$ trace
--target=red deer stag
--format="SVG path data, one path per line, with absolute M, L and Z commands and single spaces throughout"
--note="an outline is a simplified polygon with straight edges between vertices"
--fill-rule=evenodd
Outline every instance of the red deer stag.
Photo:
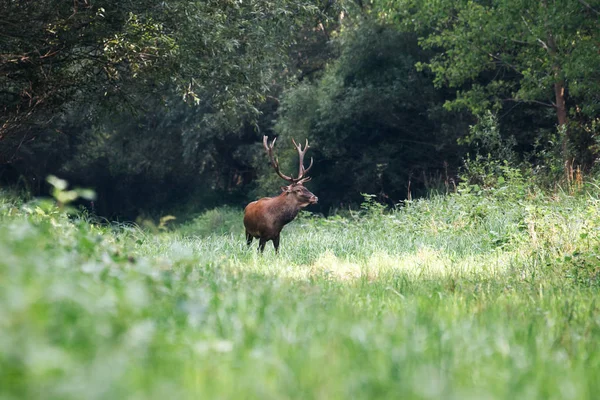
M 297 178 L 285 175 L 281 172 L 277 158 L 273 155 L 273 148 L 276 138 L 269 145 L 267 136 L 263 136 L 263 145 L 277 174 L 283 179 L 291 183 L 281 188 L 282 192 L 279 196 L 272 198 L 266 197 L 248 204 L 244 213 L 244 222 L 247 244 L 251 245 L 253 238 L 259 238 L 259 249 L 262 253 L 267 241 L 272 240 L 276 253 L 278 252 L 280 237 L 280 233 L 284 226 L 293 220 L 301 209 L 311 204 L 317 204 L 318 198 L 302 185 L 312 178 L 306 176 L 313 164 L 312 156 L 308 169 L 304 169 L 304 156 L 309 147 L 307 139 L 304 149 L 292 139 L 292 141 L 298 152 L 299 158 L 299 170 Z

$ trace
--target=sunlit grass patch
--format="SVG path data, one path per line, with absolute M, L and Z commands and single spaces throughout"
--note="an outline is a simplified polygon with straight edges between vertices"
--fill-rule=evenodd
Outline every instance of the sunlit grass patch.
M 336 279 L 341 281 L 361 278 L 364 275 L 368 276 L 369 271 L 367 269 L 366 265 L 363 265 L 336 257 L 332 252 L 327 251 L 321 255 L 312 265 L 308 266 L 308 271 L 309 275 L 329 279 Z
M 331 250 L 326 250 L 317 256 L 313 263 L 305 264 L 290 264 L 274 257 L 265 259 L 258 255 L 249 263 L 233 263 L 238 270 L 258 272 L 281 278 L 302 280 L 313 279 L 337 280 L 341 282 L 365 279 L 369 281 L 389 279 L 389 275 L 400 274 L 411 281 L 453 277 L 458 278 L 494 278 L 500 274 L 515 273 L 514 266 L 523 264 L 523 260 L 532 257 L 531 249 L 523 248 L 516 252 L 510 253 L 498 251 L 491 251 L 487 254 L 478 254 L 465 257 L 454 257 L 444 251 L 424 246 L 410 252 L 391 255 L 382 251 L 377 251 L 366 258 L 342 256 L 336 256 Z

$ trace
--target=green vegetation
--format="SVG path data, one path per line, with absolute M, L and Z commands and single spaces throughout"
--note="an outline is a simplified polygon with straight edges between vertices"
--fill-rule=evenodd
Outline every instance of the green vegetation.
M 529 103 L 547 108 L 549 114 L 553 113 L 562 136 L 563 159 L 577 158 L 579 163 L 589 156 L 588 150 L 590 134 L 597 134 L 596 127 L 599 110 L 598 96 L 600 89 L 596 65 L 600 62 L 600 55 L 597 51 L 599 35 L 597 2 L 561 0 L 546 1 L 522 0 L 497 0 L 482 2 L 446 0 L 417 1 L 411 0 L 375 0 L 376 9 L 381 19 L 401 29 L 416 32 L 422 48 L 434 50 L 435 54 L 429 62 L 419 63 L 418 67 L 430 70 L 435 76 L 433 80 L 436 85 L 456 88 L 456 98 L 445 105 L 450 109 L 468 109 L 479 117 L 491 110 L 502 110 Z
M 226 205 L 237 207 L 264 195 L 277 193 L 279 187 L 260 147 L 262 136 L 278 137 L 282 165 L 296 165 L 289 138 L 310 139 L 314 161 L 312 188 L 321 200 L 315 211 L 327 214 L 338 208 L 359 207 L 362 193 L 372 193 L 388 205 L 443 189 L 451 181 L 456 181 L 466 155 L 487 157 L 491 153 L 495 161 L 534 170 L 550 187 L 579 168 L 586 174 L 596 173 L 600 151 L 600 38 L 598 1 L 548 0 L 418 0 L 177 0 L 124 2 L 116 0 L 0 1 L 0 79 L 0 183 L 38 196 L 47 194 L 46 176 L 56 175 L 99 194 L 90 211 L 111 219 L 136 220 L 139 216 L 205 210 Z
M 276 90 L 271 87 L 285 82 L 293 75 L 284 73 L 291 47 L 304 30 L 313 28 L 320 15 L 318 1 L 290 0 L 277 1 L 181 0 L 124 2 L 117 0 L 82 1 L 42 0 L 24 2 L 6 1 L 0 2 L 0 38 L 0 184 L 16 185 L 37 195 L 46 195 L 45 176 L 55 174 L 94 189 L 100 195 L 95 206 L 102 215 L 117 215 L 135 219 L 141 210 L 151 211 L 183 202 L 182 197 L 200 186 L 210 188 L 207 203 L 219 204 L 209 197 L 229 190 L 229 202 L 233 202 L 232 183 L 239 181 L 240 169 L 247 169 L 246 157 L 234 153 L 255 140 L 261 105 Z
M 444 102 L 450 98 L 449 93 L 435 89 L 430 76 L 416 70 L 415 63 L 427 59 L 427 55 L 419 48 L 414 34 L 401 33 L 392 28 L 365 21 L 342 36 L 339 57 L 330 64 L 320 79 L 311 84 L 301 84 L 285 92 L 278 110 L 279 115 L 274 130 L 288 144 L 292 138 L 309 137 L 316 161 L 313 184 L 321 200 L 327 207 L 338 207 L 340 202 L 360 205 L 360 192 L 380 194 L 380 201 L 404 198 L 409 190 L 409 180 L 413 181 L 412 196 L 420 196 L 441 182 L 425 182 L 423 178 L 436 181 L 445 165 L 458 165 L 465 150 L 458 145 L 457 140 L 468 128 L 466 115 L 458 113 L 452 115 L 443 109 Z
M 239 210 L 215 209 L 179 227 L 169 227 L 168 218 L 146 230 L 132 224 L 107 224 L 49 201 L 22 202 L 3 195 L 0 203 L 0 399 L 163 398 L 404 398 L 575 399 L 594 398 L 600 390 L 600 279 L 600 191 L 596 183 L 578 183 L 568 190 L 547 194 L 535 188 L 515 170 L 503 166 L 494 180 L 482 172 L 482 184 L 461 185 L 456 194 L 409 202 L 389 213 L 368 195 L 361 210 L 323 218 L 306 213 L 284 230 L 280 256 L 269 247 L 263 256 L 245 247 Z
M 307 398 L 579 399 L 596 397 L 600 390 L 600 177 L 600 37 L 598 0 L 369 0 L 142 0 L 0 1 L 0 399 Z M 269 246 L 264 256 L 244 244 L 241 207 L 256 198 L 278 193 L 282 182 L 272 170 L 261 144 L 263 135 L 279 138 L 277 150 L 284 171 L 296 171 L 296 154 L 289 140 L 310 141 L 314 166 L 309 187 L 320 199 L 283 231 L 280 256 Z M 86 189 L 68 189 L 66 181 Z

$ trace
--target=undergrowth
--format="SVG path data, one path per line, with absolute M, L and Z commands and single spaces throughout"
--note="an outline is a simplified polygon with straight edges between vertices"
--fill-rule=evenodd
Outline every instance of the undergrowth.
M 282 232 L 281 252 L 277 257 L 269 244 L 263 256 L 244 244 L 241 209 L 214 209 L 183 225 L 159 230 L 144 229 L 134 224 L 109 224 L 51 201 L 21 201 L 0 195 L 0 399 L 186 398 L 405 398 L 424 399 L 503 398 L 592 399 L 600 389 L 600 312 L 598 295 L 600 266 L 600 191 L 593 184 L 577 193 L 544 193 L 517 175 L 488 186 L 463 184 L 457 194 L 407 202 L 390 212 L 367 200 L 361 210 L 325 219 L 305 212 Z

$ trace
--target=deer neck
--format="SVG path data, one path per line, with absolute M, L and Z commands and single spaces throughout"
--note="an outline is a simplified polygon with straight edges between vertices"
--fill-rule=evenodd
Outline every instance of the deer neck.
M 301 207 L 297 202 L 285 193 L 283 193 L 275 198 L 277 206 L 273 210 L 277 221 L 280 221 L 281 225 L 285 225 L 293 220 L 297 215 Z

